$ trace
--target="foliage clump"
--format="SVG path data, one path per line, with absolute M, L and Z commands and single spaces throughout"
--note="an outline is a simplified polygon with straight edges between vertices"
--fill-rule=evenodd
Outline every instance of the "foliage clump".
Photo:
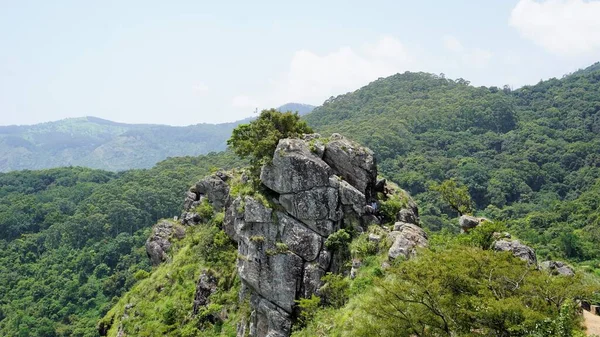
M 507 252 L 501 253 L 460 244 L 420 251 L 420 256 L 390 267 L 383 273 L 370 271 L 370 266 L 360 272 L 354 281 L 340 276 L 328 275 L 323 279 L 326 283 L 323 299 L 330 295 L 330 302 L 322 301 L 323 306 L 310 314 L 312 318 L 302 330 L 295 332 L 293 336 L 372 336 L 375 331 L 378 336 L 471 336 L 475 335 L 488 336 L 581 336 L 580 318 L 574 301 L 590 297 L 599 288 L 580 274 L 573 277 L 554 276 L 534 268 Z
M 235 246 L 226 234 L 213 223 L 187 227 L 186 237 L 174 243 L 172 250 L 173 257 L 170 262 L 162 264 L 142 279 L 123 297 L 113 307 L 99 323 L 111 327 L 107 336 L 116 336 L 120 325 L 126 333 L 141 336 L 165 335 L 182 337 L 187 336 L 215 336 L 235 334 L 236 321 L 241 317 L 236 312 L 242 312 L 243 303 L 238 303 L 239 281 L 236 276 L 235 263 L 237 256 Z M 196 316 L 193 315 L 194 293 L 197 281 L 202 270 L 207 270 L 215 276 L 218 281 L 217 291 L 209 297 L 209 305 L 201 308 Z M 220 316 L 224 309 L 232 313 L 228 318 Z
M 380 200 L 380 208 L 385 220 L 389 222 L 395 221 L 397 216 L 398 212 L 404 208 L 408 207 L 409 198 L 410 198 L 406 191 L 399 188 L 394 184 L 390 182 L 387 183 L 392 186 L 392 190 L 390 194 L 385 195 L 382 193 L 378 193 L 378 197 Z
M 319 291 L 322 297 L 322 299 L 326 304 L 331 306 L 335 308 L 339 308 L 343 306 L 347 301 L 349 297 L 349 290 L 350 284 L 347 278 L 346 279 L 343 275 L 331 273 L 327 273 L 326 275 L 322 277 L 323 286 L 321 287 Z
M 263 110 L 257 118 L 248 124 L 243 124 L 234 129 L 230 138 L 227 143 L 239 157 L 249 159 L 253 176 L 257 178 L 262 165 L 270 161 L 280 139 L 297 137 L 303 134 L 312 133 L 312 129 L 303 121 L 297 113 L 287 112 L 282 113 L 275 109 Z
M 473 210 L 473 204 L 467 186 L 461 184 L 455 179 L 448 179 L 439 184 L 435 183 L 430 186 L 430 189 L 439 193 L 441 198 L 453 209 L 460 215 L 467 214 L 472 214 Z
M 347 248 L 351 240 L 350 234 L 344 229 L 341 229 L 333 233 L 328 236 L 325 242 L 325 246 L 329 249 L 333 251 L 337 251 Z

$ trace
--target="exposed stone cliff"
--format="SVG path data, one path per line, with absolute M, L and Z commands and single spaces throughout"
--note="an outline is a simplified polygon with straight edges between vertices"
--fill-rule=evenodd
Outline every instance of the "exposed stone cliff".
M 162 221 L 154 227 L 152 236 L 147 241 L 146 250 L 155 266 L 169 259 L 170 238 L 182 235 L 181 225 L 199 225 L 218 212 L 224 212 L 222 229 L 238 246 L 237 272 L 242 284 L 239 301 L 249 299 L 251 314 L 238 325 L 238 336 L 266 337 L 289 336 L 297 315 L 296 300 L 318 294 L 322 285 L 321 279 L 326 273 L 355 272 L 360 266 L 360 260 L 353 261 L 352 272 L 344 269 L 350 259 L 348 248 L 325 243 L 343 229 L 348 233 L 363 233 L 369 226 L 397 220 L 394 226 L 380 229 L 391 245 L 388 253 L 390 260 L 400 257 L 409 258 L 414 255 L 417 248 L 427 246 L 427 235 L 418 225 L 419 219 L 417 206 L 409 196 L 395 186 L 377 178 L 376 162 L 372 151 L 337 134 L 327 138 L 312 134 L 299 139 L 280 139 L 270 163 L 263 166 L 257 186 L 243 173 L 230 174 L 218 172 L 197 182 L 186 194 L 180 225 L 167 221 Z M 210 303 L 210 297 L 217 289 L 218 281 L 208 269 L 201 273 L 196 286 L 193 310 L 195 315 Z M 381 211 L 379 198 L 395 198 L 402 207 L 384 215 Z M 368 240 L 381 241 L 381 236 L 373 234 Z
M 339 272 L 345 259 L 349 258 L 347 252 L 330 249 L 325 244 L 328 237 L 340 229 L 361 233 L 370 225 L 379 223 L 377 193 L 392 190 L 384 181 L 377 181 L 377 167 L 373 152 L 337 134 L 325 139 L 316 135 L 307 135 L 302 139 L 281 139 L 270 164 L 263 166 L 260 176 L 260 194 L 233 192 L 231 177 L 221 173 L 206 178 L 196 184 L 187 194 L 182 219 L 183 224 L 195 224 L 201 221 L 201 216 L 193 210 L 206 200 L 217 210 L 223 208 L 225 214 L 223 229 L 238 245 L 237 273 L 243 283 L 240 298 L 249 297 L 252 311 L 248 321 L 240 325 L 239 334 L 261 337 L 289 336 L 296 312 L 295 301 L 318 293 L 321 286 L 321 277 L 328 272 Z M 391 235 L 395 245 L 394 256 L 402 255 L 407 257 L 414 252 L 414 248 L 426 245 L 426 236 L 418 226 L 418 209 L 410 199 L 406 208 L 400 211 L 397 218 L 408 222 Z

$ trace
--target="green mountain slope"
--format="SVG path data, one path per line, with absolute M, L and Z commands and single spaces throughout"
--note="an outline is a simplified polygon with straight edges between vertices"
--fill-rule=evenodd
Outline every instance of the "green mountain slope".
M 62 166 L 82 166 L 116 171 L 134 168 L 150 168 L 156 163 L 169 157 L 190 155 L 194 156 L 214 151 L 225 151 L 227 136 L 238 123 L 215 124 L 201 124 L 183 127 L 178 127 L 159 125 L 140 125 L 116 123 L 92 117 L 85 117 L 27 126 L 0 126 L 0 171 L 6 171 L 24 169 L 38 169 Z
M 378 80 L 354 92 L 330 99 L 305 117 L 310 126 L 323 133 L 339 132 L 369 146 L 378 156 L 381 172 L 412 193 L 422 207 L 425 225 L 432 229 L 448 228 L 457 231 L 456 225 L 446 220 L 457 214 L 430 189 L 431 185 L 451 178 L 466 185 L 478 211 L 493 218 L 511 221 L 521 230 L 524 224 L 533 231 L 542 232 L 553 226 L 553 241 L 556 246 L 563 246 L 555 254 L 586 259 L 598 255 L 595 249 L 573 255 L 572 251 L 559 242 L 561 237 L 573 234 L 571 230 L 551 222 L 543 225 L 528 220 L 530 215 L 555 209 L 557 204 L 575 199 L 594 185 L 600 175 L 600 136 L 598 132 L 600 119 L 600 71 L 594 66 L 560 79 L 553 79 L 515 90 L 469 86 L 467 81 L 460 79 L 455 81 L 430 74 L 418 73 L 405 73 Z M 597 246 L 598 242 L 585 234 L 578 237 L 585 247 Z
M 226 149 L 226 142 L 235 126 L 249 121 L 251 118 L 232 123 L 214 124 L 199 124 L 181 127 L 163 125 L 133 124 L 118 123 L 93 117 L 82 117 L 26 126 L 0 126 L 0 172 L 27 169 L 40 169 L 67 166 L 80 166 L 115 171 L 120 171 L 135 168 L 150 168 L 158 162 L 169 157 L 186 156 L 196 156 Z M 305 104 L 289 103 L 277 108 L 283 111 L 298 111 L 301 115 L 309 112 L 315 107 Z
M 240 161 L 228 152 L 197 157 L 186 157 L 169 159 L 148 170 L 134 170 L 116 173 L 77 167 L 34 171 L 0 173 L 0 336 L 97 336 L 96 323 L 120 296 L 136 282 L 134 272 L 142 270 L 151 270 L 143 247 L 149 233 L 148 229 L 157 219 L 179 215 L 183 196 L 191 183 L 210 172 L 213 167 L 228 167 L 240 165 Z

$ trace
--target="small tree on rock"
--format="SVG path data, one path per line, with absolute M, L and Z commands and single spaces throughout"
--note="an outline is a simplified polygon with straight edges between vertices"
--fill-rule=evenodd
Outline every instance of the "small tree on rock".
M 257 178 L 260 172 L 261 166 L 271 160 L 274 152 L 280 139 L 298 137 L 299 135 L 313 132 L 306 122 L 301 120 L 297 113 L 289 112 L 282 113 L 275 109 L 269 109 L 261 112 L 258 118 L 247 124 L 240 125 L 234 129 L 230 138 L 227 143 L 237 155 L 250 161 L 253 178 Z

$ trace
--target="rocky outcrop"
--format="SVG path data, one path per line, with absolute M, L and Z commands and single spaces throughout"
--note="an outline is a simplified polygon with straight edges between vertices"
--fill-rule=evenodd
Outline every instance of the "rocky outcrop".
M 493 249 L 496 251 L 507 251 L 511 252 L 514 256 L 519 258 L 526 262 L 530 265 L 537 267 L 537 259 L 534 250 L 528 246 L 523 244 L 517 240 L 513 241 L 505 240 L 497 240 L 493 245 Z
M 342 228 L 361 233 L 370 225 L 379 223 L 375 191 L 377 183 L 377 167 L 372 151 L 337 134 L 327 139 L 316 135 L 305 135 L 302 139 L 280 139 L 270 163 L 262 167 L 260 178 L 263 192 L 252 195 L 233 195 L 229 183 L 237 183 L 241 179 L 213 175 L 197 183 L 186 196 L 186 213 L 207 199 L 216 210 L 223 206 L 225 214 L 222 229 L 238 244 L 237 272 L 242 282 L 242 296 L 250 295 L 251 314 L 238 329 L 238 334 L 259 337 L 289 336 L 296 313 L 296 300 L 320 293 L 322 277 L 329 272 L 338 272 L 350 256 L 346 248 L 328 249 L 325 243 L 328 237 Z M 427 236 L 418 226 L 418 211 L 415 204 L 409 202 L 406 210 L 398 216 L 407 222 L 391 234 L 395 238 L 393 256 L 414 254 L 415 248 L 426 246 Z M 195 307 L 201 307 L 212 290 L 211 282 L 202 282 L 202 276 L 197 288 Z M 382 236 L 373 234 L 369 239 L 374 242 L 382 241 Z M 354 276 L 360 266 L 360 261 L 353 263 Z M 385 180 L 379 188 L 386 189 Z
M 325 146 L 323 154 L 323 160 L 333 169 L 334 173 L 342 178 L 363 193 L 368 200 L 374 198 L 377 179 L 377 168 L 375 158 L 373 152 L 369 149 L 358 144 L 338 134 L 333 134 Z
M 361 231 L 374 220 L 365 213 L 367 203 L 374 194 L 377 171 L 372 151 L 337 134 L 326 140 L 318 135 L 307 135 L 302 139 L 281 139 L 275 151 L 272 161 L 261 169 L 260 181 L 267 192 L 263 197 L 234 195 L 225 196 L 218 191 L 230 191 L 215 179 L 197 185 L 193 193 L 201 193 L 215 205 L 220 200 L 224 201 L 225 208 L 224 231 L 238 243 L 238 255 L 237 270 L 244 287 L 250 292 L 252 312 L 247 326 L 238 330 L 251 336 L 289 336 L 295 313 L 295 300 L 318 293 L 322 277 L 328 272 L 338 272 L 341 252 L 331 251 L 324 245 L 328 236 L 342 228 L 353 228 Z
M 197 315 L 203 307 L 207 306 L 209 297 L 217 291 L 218 281 L 213 272 L 207 270 L 203 270 L 198 281 L 196 285 L 196 290 L 194 298 L 193 309 L 193 314 Z
M 427 235 L 424 230 L 416 225 L 408 223 L 397 222 L 394 226 L 393 231 L 389 233 L 389 239 L 393 242 L 388 252 L 388 256 L 389 260 L 394 260 L 399 257 L 409 258 L 415 255 L 417 248 L 427 247 L 428 243 Z
M 405 208 L 400 210 L 397 215 L 396 218 L 397 221 L 407 223 L 418 225 L 419 223 L 418 210 L 416 213 L 415 210 L 411 207 L 409 208 Z
M 154 225 L 151 236 L 146 240 L 146 252 L 151 261 L 152 265 L 157 266 L 168 258 L 167 253 L 171 246 L 170 238 L 176 231 L 174 224 L 169 221 L 164 220 Z
M 560 261 L 545 261 L 540 263 L 540 268 L 549 272 L 555 275 L 572 276 L 574 276 L 575 273 L 573 269 L 565 263 Z
M 468 232 L 469 230 L 478 226 L 482 223 L 488 220 L 485 218 L 476 217 L 468 215 L 462 215 L 459 219 L 459 227 L 460 225 L 462 231 L 464 232 Z
M 180 222 L 185 225 L 196 225 L 207 220 L 202 218 L 201 215 L 195 212 L 196 207 L 206 200 L 211 204 L 214 210 L 219 211 L 225 207 L 229 200 L 229 186 L 226 182 L 231 178 L 226 174 L 220 171 L 199 181 L 186 193 L 184 203 L 184 211 L 180 217 Z
M 201 200 L 205 196 L 213 206 L 214 210 L 219 210 L 225 206 L 229 193 L 229 187 L 226 181 L 230 178 L 224 172 L 218 172 L 217 173 L 198 182 L 189 192 L 193 193 L 197 195 L 197 200 Z

